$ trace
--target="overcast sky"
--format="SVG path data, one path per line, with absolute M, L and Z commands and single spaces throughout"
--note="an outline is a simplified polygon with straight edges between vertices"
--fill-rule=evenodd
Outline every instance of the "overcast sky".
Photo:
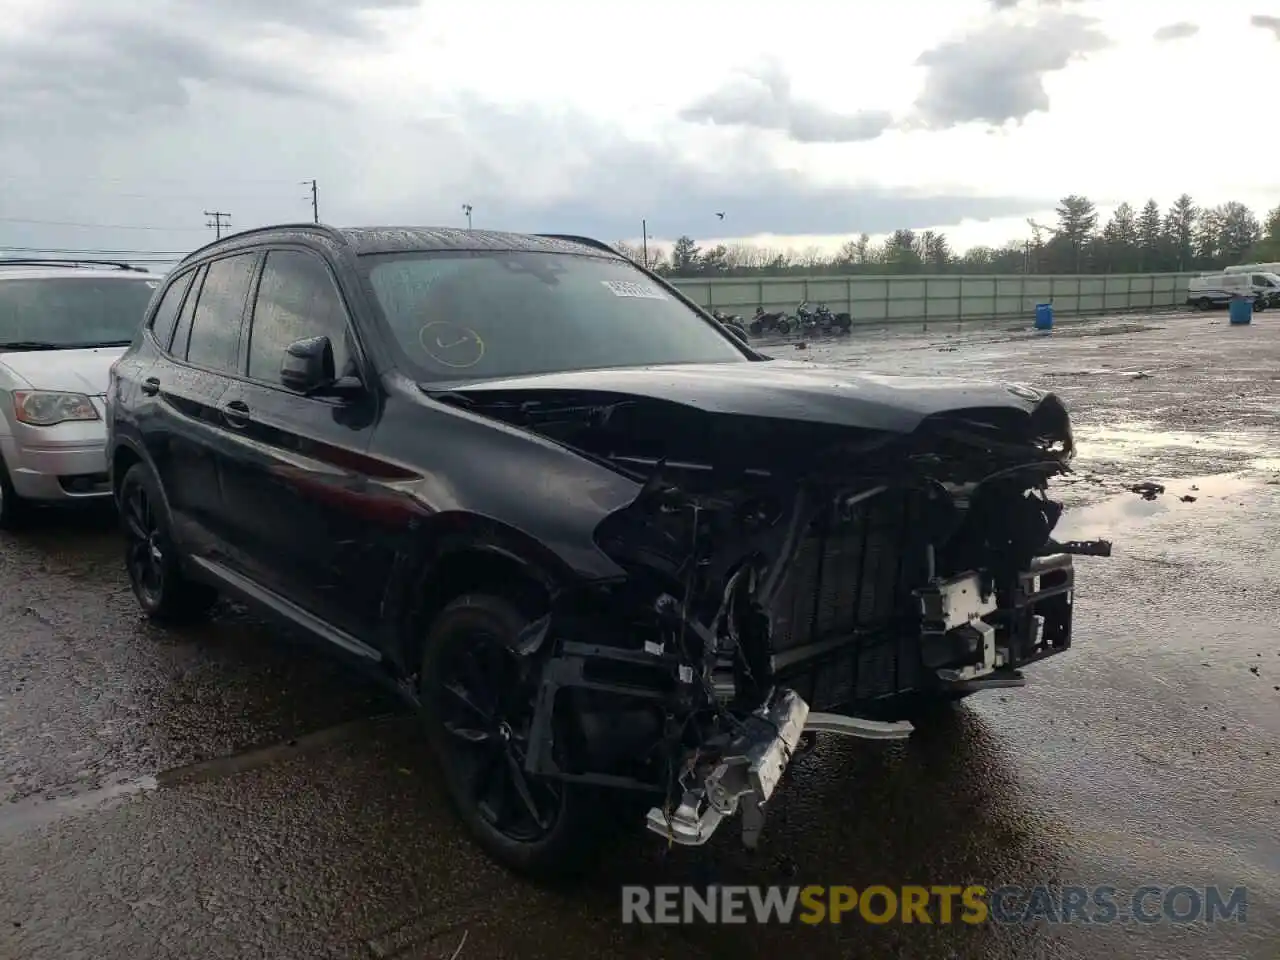
M 1238 199 L 1262 211 L 1280 202 L 1280 168 L 1259 138 L 1275 125 L 1267 102 L 1280 86 L 1280 11 L 1273 0 L 902 0 L 886 3 L 821 0 L 648 0 L 640 5 L 589 0 L 0 0 L 0 246 L 181 251 L 212 239 L 203 210 L 228 211 L 234 228 L 311 218 L 302 179 L 318 179 L 322 220 L 339 224 L 459 224 L 470 202 L 476 227 L 587 233 L 609 241 L 638 238 L 643 218 L 652 237 L 747 238 L 803 246 L 904 227 L 946 229 L 957 247 L 1022 238 L 1027 216 L 1048 219 L 1059 196 L 1084 192 L 1105 207 L 1155 197 L 1163 206 L 1184 190 L 1206 204 Z

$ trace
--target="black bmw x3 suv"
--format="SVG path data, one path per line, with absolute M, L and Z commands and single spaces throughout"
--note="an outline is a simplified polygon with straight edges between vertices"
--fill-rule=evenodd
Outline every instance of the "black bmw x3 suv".
M 446 229 L 286 226 L 237 233 L 190 254 L 155 293 L 135 341 L 113 368 L 107 400 L 111 481 L 125 530 L 127 574 L 146 615 L 169 623 L 204 616 L 224 591 L 256 604 L 366 666 L 419 711 L 459 816 L 493 857 L 533 872 L 568 867 L 624 809 L 618 794 L 644 798 L 634 821 L 672 842 L 697 846 L 733 816 L 751 845 L 786 765 L 810 735 L 904 738 L 920 712 L 986 688 L 1021 686 L 1023 666 L 1067 650 L 1071 641 L 1073 553 L 1106 553 L 1107 544 L 1059 543 L 1050 538 L 1062 508 L 1047 496 L 1049 478 L 1068 469 L 1074 446 L 1067 411 L 1054 395 L 1017 385 L 882 376 L 763 357 L 666 281 L 592 239 Z

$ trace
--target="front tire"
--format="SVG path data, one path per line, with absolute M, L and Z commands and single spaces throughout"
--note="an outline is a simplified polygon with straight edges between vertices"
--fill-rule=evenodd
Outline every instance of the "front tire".
M 128 470 L 121 482 L 118 503 L 125 542 L 125 565 L 133 591 L 145 616 L 157 622 L 175 624 L 193 622 L 205 618 L 217 599 L 217 592 L 208 585 L 191 580 L 185 573 L 171 535 L 171 520 L 158 482 L 149 467 L 138 462 Z
M 544 876 L 562 876 L 580 871 L 599 832 L 600 807 L 582 786 L 530 775 L 523 770 L 541 674 L 533 654 L 518 647 L 520 634 L 530 621 L 506 599 L 474 592 L 451 601 L 431 624 L 423 649 L 420 692 L 424 717 L 450 801 L 471 835 L 492 858 L 516 872 Z

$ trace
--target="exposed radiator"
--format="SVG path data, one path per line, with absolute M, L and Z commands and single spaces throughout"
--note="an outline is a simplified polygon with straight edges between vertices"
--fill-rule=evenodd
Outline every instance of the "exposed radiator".
M 815 645 L 825 653 L 777 671 L 818 710 L 856 699 L 880 696 L 914 685 L 919 671 L 919 653 L 914 644 L 916 614 L 910 591 L 928 578 L 919 522 L 921 514 L 919 494 L 893 489 L 856 505 L 846 517 L 836 505 L 812 524 L 773 608 L 773 652 L 786 662 L 785 654 Z

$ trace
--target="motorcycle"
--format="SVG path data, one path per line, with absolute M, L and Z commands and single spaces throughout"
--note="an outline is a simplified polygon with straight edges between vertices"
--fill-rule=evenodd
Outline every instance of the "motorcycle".
M 801 301 L 796 310 L 797 321 L 801 330 L 810 333 L 832 334 L 836 332 L 847 333 L 853 324 L 848 313 L 834 314 L 825 303 L 813 307 L 806 301 Z
M 752 320 L 747 329 L 752 336 L 760 336 L 772 333 L 785 335 L 791 331 L 791 323 L 783 311 L 767 312 L 761 307 L 757 307 Z
M 796 308 L 795 316 L 797 325 L 800 331 L 806 333 L 814 333 L 818 331 L 819 325 L 817 312 L 806 300 L 802 300 Z
M 851 316 L 847 313 L 833 313 L 825 303 L 819 305 L 815 312 L 818 322 L 826 333 L 849 333 L 852 323 Z
M 719 323 L 744 342 L 748 342 L 748 333 L 741 316 L 724 314 L 718 309 L 713 308 L 712 315 Z

